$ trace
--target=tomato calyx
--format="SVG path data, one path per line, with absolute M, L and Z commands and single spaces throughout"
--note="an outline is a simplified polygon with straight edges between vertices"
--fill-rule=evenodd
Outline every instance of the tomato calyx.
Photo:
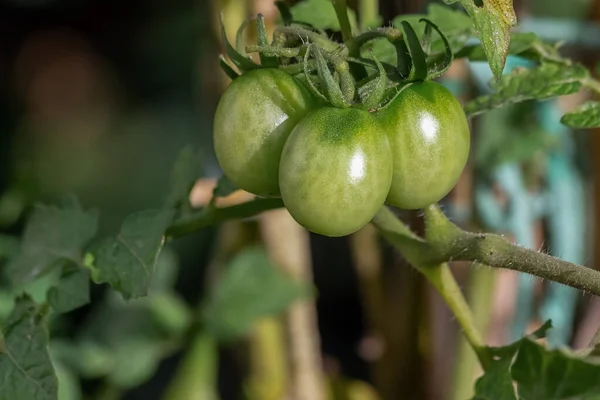
M 386 27 L 364 32 L 339 43 L 330 38 L 327 33 L 308 24 L 293 19 L 288 7 L 283 2 L 277 2 L 284 25 L 276 27 L 271 42 L 267 35 L 264 18 L 260 13 L 256 18 L 257 40 L 255 45 L 243 46 L 243 32 L 250 20 L 245 21 L 238 29 L 235 48 L 228 42 L 222 22 L 221 29 L 227 58 L 220 56 L 220 65 L 231 79 L 253 69 L 264 68 L 278 68 L 303 81 L 315 95 L 327 104 L 340 108 L 354 107 L 374 111 L 384 108 L 407 84 L 436 79 L 448 69 L 454 57 L 451 47 L 444 33 L 430 20 L 422 17 L 418 22 L 426 24 L 420 36 L 411 23 L 401 21 L 401 29 Z M 369 46 L 376 39 L 384 39 L 394 46 L 396 53 L 396 63 L 381 62 Z M 443 53 L 430 54 L 433 33 L 440 37 L 444 48 Z M 249 54 L 257 53 L 260 62 L 256 62 Z

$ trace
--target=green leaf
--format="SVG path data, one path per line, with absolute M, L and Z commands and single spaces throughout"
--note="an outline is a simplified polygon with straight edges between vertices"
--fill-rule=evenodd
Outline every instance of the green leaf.
M 4 234 L 0 234 L 0 262 L 6 260 L 10 260 L 18 254 L 20 248 L 20 244 L 19 239 L 13 236 L 6 235 Z
M 332 4 L 330 0 L 305 0 L 297 3 L 290 8 L 293 21 L 303 22 L 311 25 L 317 29 L 339 31 L 341 30 L 339 22 Z M 357 26 L 357 21 L 356 14 L 353 10 L 349 9 L 348 15 L 352 29 L 355 30 Z
M 76 373 L 59 362 L 52 360 L 58 381 L 58 400 L 78 400 L 82 399 L 82 395 L 78 377 Z
M 56 400 L 58 395 L 58 387 L 57 380 L 52 366 L 47 348 L 48 344 L 48 334 L 45 325 L 45 320 L 38 310 L 35 304 L 26 297 L 19 299 L 14 310 L 6 323 L 2 328 L 0 338 L 0 399 L 15 400 L 19 399 L 36 400 Z
M 487 351 L 492 355 L 493 359 L 492 364 L 488 366 L 483 376 L 476 381 L 475 388 L 475 397 L 471 400 L 517 400 L 510 372 L 510 368 L 516 354 L 519 350 L 521 346 L 527 338 L 523 338 L 507 346 L 501 347 L 487 347 Z M 551 322 L 549 321 L 527 337 L 534 340 L 543 338 L 551 327 Z
M 91 341 L 85 341 L 75 342 L 55 339 L 50 344 L 50 351 L 53 360 L 57 360 L 71 370 L 77 371 L 80 376 L 86 379 L 96 379 L 104 376 L 114 369 L 115 363 L 115 358 L 112 351 L 107 346 Z
M 132 388 L 140 385 L 146 381 L 155 374 L 163 351 L 160 343 L 153 339 L 148 339 L 141 337 L 132 337 L 115 344 L 115 365 L 108 375 L 108 379 L 119 387 L 126 388 Z
M 164 242 L 164 233 L 172 220 L 174 213 L 170 210 L 147 210 L 132 214 L 126 218 L 122 225 L 119 233 L 116 237 L 105 239 L 94 252 L 94 263 L 95 273 L 91 275 L 99 283 L 108 283 L 122 294 L 125 299 L 141 297 L 146 295 L 151 284 L 157 259 Z
M 56 313 L 65 313 L 71 311 L 89 303 L 90 301 L 90 279 L 88 270 L 78 269 L 71 269 L 64 273 L 59 282 L 58 286 L 51 288 L 48 293 L 48 301 Z
M 517 382 L 519 399 L 526 400 L 542 399 L 547 400 L 568 400 L 572 399 L 585 400 L 600 400 L 600 360 L 581 359 L 567 350 L 549 350 L 543 346 L 526 338 L 521 345 L 511 370 L 513 379 Z
M 554 63 L 543 63 L 539 67 L 523 69 L 515 69 L 511 74 L 503 76 L 501 80 L 490 84 L 495 92 L 488 95 L 481 96 L 465 104 L 464 108 L 467 115 L 473 116 L 492 109 L 528 100 L 541 100 L 578 92 L 581 86 L 580 81 L 588 76 L 588 72 L 586 68 L 580 65 L 569 65 Z
M 97 212 L 84 212 L 79 208 L 60 208 L 53 206 L 46 206 L 37 204 L 28 220 L 22 239 L 20 253 L 8 266 L 8 272 L 10 277 L 15 283 L 28 282 L 46 273 L 61 260 L 68 260 L 80 266 L 83 255 L 83 249 L 95 235 L 97 230 Z
M 207 329 L 219 339 L 223 341 L 236 340 L 248 332 L 258 318 L 281 313 L 295 300 L 309 296 L 312 292 L 310 288 L 298 283 L 281 271 L 272 266 L 264 250 L 260 248 L 250 248 L 238 254 L 227 267 L 209 295 L 203 314 Z
M 566 114 L 561 118 L 561 122 L 566 125 L 575 128 L 583 129 L 584 128 L 593 128 L 600 127 L 600 102 L 591 101 L 583 104 L 573 111 Z
M 185 146 L 180 152 L 173 166 L 171 171 L 170 188 L 164 205 L 169 208 L 189 207 L 189 195 L 196 181 L 201 175 L 201 167 L 199 154 L 193 150 L 192 146 Z
M 510 29 L 517 24 L 517 19 L 513 7 L 512 0 L 484 0 L 480 6 L 476 5 L 475 0 L 461 0 L 461 3 L 471 18 L 488 60 L 489 64 L 496 79 L 500 79 L 503 72 L 510 43 Z

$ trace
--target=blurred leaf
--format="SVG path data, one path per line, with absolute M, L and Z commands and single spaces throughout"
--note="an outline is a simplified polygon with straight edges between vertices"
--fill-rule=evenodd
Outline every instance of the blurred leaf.
M 18 238 L 16 237 L 3 234 L 0 234 L 0 262 L 5 260 L 9 260 L 18 255 L 20 247 L 20 243 Z
M 179 263 L 176 252 L 170 246 L 166 246 L 162 248 L 157 260 L 152 281 L 151 280 L 150 292 L 155 293 L 160 293 L 171 290 L 175 286 L 179 271 Z
M 397 16 L 392 23 L 394 27 L 401 29 L 401 22 L 405 21 L 412 25 L 420 38 L 422 37 L 425 27 L 424 23 L 419 22 L 421 18 L 425 18 L 433 22 L 448 38 L 450 46 L 453 52 L 457 52 L 463 48 L 468 40 L 474 33 L 473 25 L 470 18 L 465 13 L 439 4 L 433 3 L 429 5 L 427 14 L 408 14 Z M 430 53 L 443 52 L 444 48 L 443 41 L 439 39 L 432 41 Z
M 79 208 L 60 208 L 52 206 L 48 206 L 37 204 L 27 222 L 21 244 L 20 254 L 9 265 L 8 272 L 14 282 L 28 282 L 47 272 L 61 260 L 68 260 L 78 265 L 82 263 L 83 249 L 95 235 L 97 230 L 97 212 L 84 212 Z
M 485 53 L 494 76 L 498 79 L 502 76 L 510 43 L 510 29 L 517 24 L 517 18 L 513 7 L 512 0 L 488 0 L 481 2 L 478 6 L 474 0 L 461 0 L 461 3 L 471 18 L 483 47 Z
M 86 379 L 95 379 L 107 375 L 114 367 L 115 361 L 114 356 L 110 349 L 93 341 L 70 342 L 59 340 L 53 340 L 50 347 L 52 358 L 57 360 L 66 367 L 77 372 L 82 377 Z
M 189 207 L 189 194 L 196 181 L 201 174 L 201 166 L 199 154 L 194 152 L 192 146 L 186 146 L 179 154 L 172 168 L 171 175 L 170 187 L 166 201 L 166 207 L 170 208 Z
M 126 218 L 121 227 L 119 234 L 114 238 L 105 239 L 94 253 L 94 267 L 95 271 L 92 275 L 98 283 L 108 283 L 122 294 L 125 299 L 141 297 L 147 295 L 153 277 L 155 265 L 164 241 L 164 232 L 171 222 L 173 217 L 173 210 L 147 210 L 132 214 Z
M 318 29 L 340 31 L 341 29 L 334 9 L 331 0 L 304 0 L 293 5 L 290 10 L 294 21 L 307 23 Z M 357 20 L 355 12 L 351 9 L 349 9 L 348 16 L 353 30 L 355 30 L 357 26 Z
M 218 347 L 213 337 L 201 331 L 197 333 L 179 366 L 174 378 L 170 383 L 162 398 L 164 400 L 218 400 L 217 387 Z
M 48 301 L 56 313 L 66 313 L 89 303 L 90 301 L 90 279 L 88 270 L 76 269 L 72 269 L 63 274 L 57 286 L 50 288 L 48 295 Z
M 295 300 L 309 296 L 312 292 L 311 288 L 298 283 L 281 271 L 272 266 L 264 250 L 260 248 L 250 248 L 238 254 L 225 269 L 221 277 L 212 289 L 204 309 L 204 319 L 208 330 L 219 339 L 225 341 L 236 340 L 248 332 L 252 327 L 255 320 L 261 317 L 277 314 L 283 311 Z
M 174 293 L 164 292 L 165 293 L 156 294 L 148 298 L 149 307 L 153 317 L 157 324 L 162 327 L 170 334 L 181 334 L 191 325 L 193 318 L 192 313 L 183 299 Z
M 39 312 L 35 304 L 27 296 L 18 300 L 15 308 L 2 329 L 0 339 L 0 399 L 57 400 L 58 390 L 57 380 L 47 350 L 48 342 L 48 334 L 44 323 L 45 319 Z
M 0 290 L 0 327 L 11 313 L 13 309 L 15 304 L 15 300 L 13 294 L 6 290 Z
M 58 382 L 58 400 L 78 400 L 82 399 L 82 394 L 78 378 L 75 372 L 69 369 L 59 362 L 53 360 L 53 364 L 55 369 Z
M 146 381 L 154 375 L 162 357 L 162 349 L 158 341 L 141 337 L 132 337 L 115 344 L 114 350 L 115 360 L 115 366 L 109 373 L 108 378 L 111 382 L 122 388 L 130 388 L 138 386 Z
M 565 114 L 561 119 L 562 123 L 573 128 L 593 128 L 600 127 L 600 102 L 591 101 L 583 104 L 573 111 Z
M 571 94 L 579 91 L 581 85 L 580 81 L 588 76 L 588 72 L 585 67 L 578 65 L 571 66 L 562 64 L 550 63 L 543 63 L 538 67 L 532 68 L 516 69 L 508 75 L 503 76 L 501 81 L 489 84 L 495 92 L 491 94 L 478 97 L 466 103 L 464 107 L 465 111 L 470 117 L 498 107 L 534 99 L 541 100 L 563 95 Z

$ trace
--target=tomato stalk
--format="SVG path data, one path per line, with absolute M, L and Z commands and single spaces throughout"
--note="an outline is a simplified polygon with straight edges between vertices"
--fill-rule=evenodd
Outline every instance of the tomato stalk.
M 346 0 L 332 0 L 333 5 L 340 25 L 342 36 L 345 43 L 351 40 L 353 36 L 352 29 L 349 19 L 348 14 L 347 4 Z

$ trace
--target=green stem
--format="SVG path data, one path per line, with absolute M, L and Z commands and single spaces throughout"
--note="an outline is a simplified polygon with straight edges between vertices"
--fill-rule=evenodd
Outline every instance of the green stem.
M 340 26 L 343 40 L 345 43 L 351 40 L 353 36 L 352 29 L 348 15 L 348 9 L 346 0 L 332 0 L 332 1 Z
M 480 362 L 485 369 L 491 362 L 490 356 L 487 352 L 481 336 L 475 324 L 470 310 L 463 295 L 446 263 L 442 262 L 436 263 L 424 263 L 419 255 L 426 250 L 427 243 L 417 236 L 388 209 L 384 206 L 371 222 L 388 241 L 401 252 L 408 262 L 424 275 L 444 299 L 460 325 L 467 340 L 475 352 Z
M 495 271 L 485 266 L 477 266 L 471 270 L 468 284 L 469 288 L 467 296 L 476 326 L 482 333 L 487 329 L 490 317 L 490 308 L 492 304 L 492 293 L 495 280 Z M 457 400 L 469 399 L 473 397 L 473 377 L 475 376 L 477 365 L 477 359 L 473 357 L 469 343 L 461 337 L 459 343 L 454 365 L 453 390 L 452 399 Z
M 379 0 L 359 0 L 359 14 L 361 31 L 365 32 L 370 27 L 378 23 L 379 21 Z
M 471 311 L 460 289 L 447 264 L 444 263 L 433 266 L 416 266 L 414 267 L 422 273 L 443 298 L 455 317 L 461 327 L 465 338 L 475 352 L 483 368 L 486 369 L 492 362 L 491 356 L 488 352 L 486 348 Z
M 592 91 L 596 93 L 594 94 L 600 95 L 600 82 L 597 80 L 593 78 L 590 77 L 585 79 L 582 82 L 583 85 Z
M 282 199 L 278 198 L 269 198 L 267 199 L 258 199 L 236 205 L 221 208 L 209 207 L 183 217 L 175 221 L 166 231 L 166 236 L 172 238 L 188 235 L 203 228 L 221 223 L 233 219 L 243 219 L 252 217 L 268 210 L 284 207 Z
M 281 34 L 296 35 L 304 39 L 312 42 L 318 45 L 324 50 L 328 52 L 332 52 L 340 50 L 341 45 L 330 40 L 324 36 L 316 32 L 306 29 L 299 27 L 294 26 L 290 27 L 285 26 L 283 27 L 278 27 L 275 34 Z

